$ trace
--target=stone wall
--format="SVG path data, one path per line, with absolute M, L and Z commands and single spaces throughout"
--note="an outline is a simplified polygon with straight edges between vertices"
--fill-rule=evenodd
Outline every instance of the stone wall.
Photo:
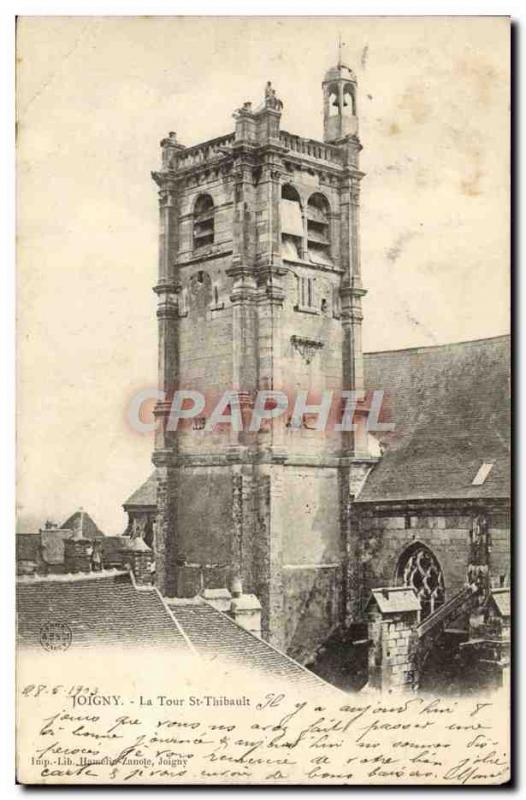
M 326 638 L 341 619 L 342 582 L 342 546 L 340 529 L 338 483 L 338 469 L 329 467 L 283 466 L 281 496 L 274 501 L 280 503 L 282 576 L 284 605 L 282 621 L 283 645 L 292 656 L 301 661 L 311 656 L 316 647 Z
M 358 617 L 362 614 L 372 588 L 397 584 L 397 567 L 407 548 L 418 541 L 431 549 L 443 571 L 446 600 L 461 590 L 466 580 L 467 569 L 470 559 L 470 540 L 474 516 L 484 510 L 481 506 L 471 510 L 461 506 L 455 501 L 449 501 L 438 507 L 423 507 L 419 509 L 413 504 L 407 503 L 407 513 L 402 515 L 398 503 L 391 508 L 386 504 L 372 508 L 357 504 L 354 508 L 355 531 L 359 541 L 358 548 L 359 576 L 353 610 Z M 504 585 L 509 577 L 509 524 L 505 513 L 494 511 L 491 507 L 487 510 L 492 547 L 489 555 L 491 580 L 497 585 Z
M 321 643 L 325 642 L 341 618 L 342 586 L 342 568 L 332 566 L 310 567 L 283 567 L 284 610 L 283 616 L 285 648 L 292 657 L 301 663 L 305 663 L 311 659 Z
M 182 499 L 176 506 L 176 532 L 175 552 L 178 558 L 185 558 L 189 563 L 210 564 L 230 564 L 231 554 L 232 519 L 232 479 L 230 466 L 196 466 L 177 468 L 178 497 Z
M 496 587 L 509 585 L 510 581 L 510 550 L 511 546 L 510 537 L 510 515 L 506 513 L 495 513 L 489 516 L 489 535 L 491 544 L 490 561 L 490 573 L 492 584 Z
M 415 613 L 403 613 L 384 615 L 376 608 L 370 608 L 368 615 L 368 633 L 371 643 L 369 651 L 369 683 L 372 687 L 386 691 L 410 690 L 416 685 L 418 678 L 416 672 L 416 646 L 414 629 L 417 619 Z

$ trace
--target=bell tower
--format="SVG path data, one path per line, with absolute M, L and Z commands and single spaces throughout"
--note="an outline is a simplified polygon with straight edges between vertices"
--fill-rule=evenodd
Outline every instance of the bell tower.
M 322 85 L 324 102 L 324 139 L 325 143 L 337 144 L 349 136 L 358 136 L 357 87 L 356 75 L 351 69 L 342 63 L 340 59 L 337 65 L 326 72 Z
M 245 102 L 235 113 L 234 131 L 219 138 L 184 148 L 173 133 L 162 141 L 162 167 L 152 175 L 160 191 L 160 250 L 158 283 L 159 385 L 168 400 L 158 403 L 155 414 L 159 422 L 153 459 L 157 474 L 156 582 L 163 595 L 180 596 L 240 579 L 245 592 L 256 594 L 262 606 L 262 637 L 304 662 L 336 626 L 350 618 L 358 577 L 351 514 L 353 495 L 371 463 L 363 424 L 351 430 L 335 425 L 317 427 L 322 396 L 332 395 L 339 410 L 342 392 L 363 392 L 362 324 L 359 229 L 360 168 L 356 108 L 356 80 L 350 69 L 341 64 L 328 71 L 322 84 L 325 102 L 324 142 L 303 137 L 281 129 L 283 104 L 268 81 L 260 105 Z M 228 410 L 248 420 L 262 392 L 280 392 L 291 400 L 285 412 L 255 429 L 214 423 L 213 402 L 232 390 L 237 393 Z M 207 397 L 207 405 L 175 430 L 169 426 L 171 395 L 178 390 L 193 390 Z M 301 411 L 291 413 L 301 395 Z

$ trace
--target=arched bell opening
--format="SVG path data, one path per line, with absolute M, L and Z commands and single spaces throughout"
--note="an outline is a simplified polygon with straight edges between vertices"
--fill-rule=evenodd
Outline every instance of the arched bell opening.
M 293 260 L 301 260 L 304 254 L 303 250 L 304 230 L 303 214 L 300 196 L 296 189 L 290 184 L 284 184 L 282 188 L 280 208 L 281 226 L 281 254 L 284 259 Z
M 197 248 L 214 243 L 214 203 L 212 197 L 207 194 L 201 194 L 197 199 L 194 209 L 193 238 L 194 248 Z

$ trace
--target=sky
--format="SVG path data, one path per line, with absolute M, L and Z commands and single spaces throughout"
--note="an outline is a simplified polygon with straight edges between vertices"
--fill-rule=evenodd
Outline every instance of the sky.
M 172 129 L 187 146 L 233 131 L 232 114 L 246 99 L 258 104 L 270 79 L 284 104 L 281 128 L 306 137 L 322 139 L 322 77 L 336 61 L 338 35 L 342 36 L 344 61 L 357 73 L 362 167 L 361 239 L 363 282 L 369 293 L 364 301 L 364 350 L 369 351 L 438 344 L 500 335 L 509 331 L 509 40 L 507 20 L 496 18 L 337 18 L 19 17 L 17 39 L 17 498 L 19 530 L 34 531 L 48 519 L 60 523 L 82 506 L 107 534 L 121 533 L 127 521 L 120 505 L 151 472 L 152 437 L 131 431 L 126 421 L 127 403 L 135 390 L 156 384 L 157 332 L 153 287 L 157 270 L 158 222 L 157 193 L 149 173 L 160 163 L 159 141 Z

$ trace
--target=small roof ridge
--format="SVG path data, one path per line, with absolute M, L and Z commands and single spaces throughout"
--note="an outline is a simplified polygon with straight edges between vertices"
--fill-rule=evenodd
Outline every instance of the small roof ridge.
M 393 353 L 430 351 L 432 349 L 447 348 L 474 345 L 486 342 L 494 342 L 498 340 L 502 340 L 507 339 L 511 341 L 511 334 L 502 334 L 491 337 L 482 337 L 482 338 L 429 345 L 422 345 L 411 347 L 368 351 L 364 351 L 364 356 L 386 354 Z
M 163 597 L 164 601 L 169 605 L 179 606 L 194 605 L 202 605 L 206 602 L 201 595 L 196 595 L 192 597 Z
M 99 580 L 103 578 L 107 578 L 121 576 L 130 576 L 129 570 L 120 570 L 116 568 L 112 568 L 94 572 L 84 572 L 44 575 L 23 575 L 17 577 L 17 583 L 24 583 L 31 584 L 43 582 L 49 583 L 54 582 L 71 582 L 87 580 Z

